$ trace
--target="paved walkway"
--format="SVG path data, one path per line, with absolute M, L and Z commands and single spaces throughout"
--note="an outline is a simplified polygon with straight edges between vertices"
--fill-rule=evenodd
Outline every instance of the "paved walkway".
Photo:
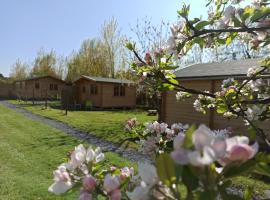
M 123 157 L 135 162 L 139 161 L 143 162 L 145 161 L 149 161 L 150 159 L 145 156 L 137 151 L 133 150 L 127 150 L 120 148 L 120 146 L 116 144 L 102 139 L 81 130 L 68 125 L 68 124 L 64 123 L 35 114 L 19 106 L 12 104 L 7 101 L 0 101 L 0 104 L 13 110 L 24 115 L 25 116 L 31 119 L 42 123 L 54 128 L 58 129 L 67 134 L 82 140 L 86 141 L 90 144 L 101 147 L 103 151 L 108 151 L 116 153 Z

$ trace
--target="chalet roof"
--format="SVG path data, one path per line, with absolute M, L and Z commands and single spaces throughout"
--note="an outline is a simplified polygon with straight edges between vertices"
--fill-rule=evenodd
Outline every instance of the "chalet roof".
M 195 64 L 179 70 L 175 72 L 176 77 L 179 79 L 197 80 L 216 79 L 221 79 L 226 78 L 230 76 L 242 78 L 240 77 L 246 77 L 247 70 L 251 67 L 256 66 L 260 66 L 260 65 L 259 61 L 263 60 L 261 58 L 259 59 L 234 60 L 232 61 L 223 62 L 207 63 Z
M 31 77 L 24 79 L 16 81 L 15 82 L 27 81 L 36 80 L 44 78 L 51 78 L 62 82 L 66 82 L 65 81 L 56 77 L 48 75 L 43 75 L 45 76 L 39 76 Z
M 134 83 L 134 82 L 129 80 L 123 79 L 107 78 L 102 77 L 98 77 L 88 76 L 82 75 L 81 77 L 75 80 L 75 82 L 82 78 L 93 81 L 98 82 L 102 82 L 115 83 L 130 84 Z

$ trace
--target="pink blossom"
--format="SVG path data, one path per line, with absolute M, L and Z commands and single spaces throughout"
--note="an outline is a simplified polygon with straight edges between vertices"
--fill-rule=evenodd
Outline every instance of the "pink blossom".
M 104 179 L 103 189 L 104 187 L 104 189 L 108 194 L 115 190 L 119 188 L 120 184 L 120 182 L 119 177 L 114 175 L 108 174 L 107 174 Z
M 185 135 L 183 133 L 179 133 L 174 139 L 173 144 L 174 149 L 177 150 L 181 149 L 185 138 Z
M 225 9 L 224 14 L 224 15 L 226 19 L 230 19 L 234 16 L 236 11 L 235 7 L 231 6 L 229 6 Z
M 72 187 L 72 184 L 71 179 L 68 172 L 66 171 L 66 167 L 62 165 L 58 167 L 58 169 L 53 172 L 54 176 L 54 180 L 55 182 L 49 187 L 48 191 L 57 194 L 62 194 L 64 193 Z
M 154 156 L 158 147 L 157 145 L 158 141 L 158 138 L 153 136 L 149 137 L 148 136 L 147 140 L 145 140 L 142 146 L 143 148 L 143 154 L 151 156 Z
M 179 149 L 177 150 L 176 150 L 172 152 L 170 153 L 172 154 L 170 154 L 172 158 L 176 163 L 181 165 L 185 165 L 189 164 L 188 151 L 183 149 Z
M 114 189 L 110 195 L 110 200 L 121 200 L 121 191 L 118 189 L 115 190 Z
M 92 200 L 93 198 L 92 199 L 92 194 L 89 193 L 89 192 L 82 190 L 78 199 L 79 200 Z
M 226 140 L 227 148 L 226 150 L 227 152 L 226 156 L 222 159 L 219 162 L 223 165 L 229 164 L 229 163 L 237 161 L 244 162 L 254 157 L 258 150 L 258 144 L 256 141 L 253 145 L 249 145 L 249 140 L 247 137 L 243 136 L 234 136 L 236 137 L 229 138 Z
M 86 150 L 82 144 L 81 144 L 79 145 L 78 146 L 74 148 L 76 149 L 71 153 L 71 159 L 70 163 L 73 169 L 77 168 L 78 167 L 85 161 L 86 157 L 85 158 L 86 152 Z
M 128 120 L 125 126 L 125 128 L 128 132 L 129 131 L 137 125 L 137 119 L 136 118 L 132 118 Z
M 90 175 L 86 175 L 83 180 L 83 188 L 88 191 L 93 191 L 96 186 L 96 180 Z
M 145 55 L 144 59 L 147 64 L 150 65 L 152 64 L 152 58 L 150 53 L 148 51 Z
M 121 169 L 120 178 L 122 180 L 124 180 L 129 177 L 133 175 L 134 174 L 134 170 L 131 166 L 131 168 L 125 167 Z

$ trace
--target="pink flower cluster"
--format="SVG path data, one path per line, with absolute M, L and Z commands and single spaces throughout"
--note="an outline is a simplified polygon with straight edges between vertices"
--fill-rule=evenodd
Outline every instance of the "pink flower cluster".
M 171 156 L 175 162 L 181 165 L 191 165 L 200 167 L 202 166 L 209 165 L 216 161 L 224 166 L 232 162 L 244 162 L 254 157 L 258 150 L 258 145 L 256 142 L 252 145 L 249 145 L 249 139 L 244 136 L 236 136 L 229 138 L 216 137 L 214 133 L 208 128 L 204 125 L 200 125 L 198 129 L 194 132 L 192 136 L 192 140 L 193 148 L 188 148 L 188 149 L 183 146 L 185 139 L 185 135 L 181 133 L 174 139 L 174 150 L 171 154 Z
M 48 190 L 53 193 L 58 194 L 62 194 L 66 192 L 73 187 L 76 183 L 81 182 L 82 187 L 80 193 L 78 200 L 90 200 L 94 199 L 92 194 L 98 187 L 100 191 L 104 191 L 104 194 L 112 200 L 121 200 L 121 184 L 127 179 L 133 176 L 135 170 L 132 168 L 125 167 L 119 170 L 121 172 L 117 173 L 118 169 L 115 167 L 111 167 L 108 174 L 105 175 L 104 180 L 102 179 L 95 178 L 95 172 L 92 171 L 92 167 L 96 165 L 104 159 L 104 154 L 100 150 L 100 148 L 96 148 L 95 150 L 90 147 L 86 150 L 83 145 L 78 145 L 71 154 L 70 161 L 66 163 L 60 165 L 57 170 L 54 171 L 54 183 L 50 186 Z M 96 177 L 100 177 L 100 174 L 96 176 Z
M 125 125 L 125 129 L 126 131 L 130 131 L 135 127 L 136 127 L 137 124 L 138 126 L 138 122 L 136 118 L 132 118 L 128 120 L 127 121 Z

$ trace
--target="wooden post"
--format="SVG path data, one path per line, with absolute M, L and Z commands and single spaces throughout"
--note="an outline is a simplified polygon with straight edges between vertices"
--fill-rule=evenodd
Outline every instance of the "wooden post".
M 47 109 L 48 103 L 48 101 L 47 103 L 48 99 L 47 88 L 45 91 L 45 109 Z
M 33 106 L 35 102 L 34 101 L 35 96 L 34 89 L 33 87 L 32 100 Z

